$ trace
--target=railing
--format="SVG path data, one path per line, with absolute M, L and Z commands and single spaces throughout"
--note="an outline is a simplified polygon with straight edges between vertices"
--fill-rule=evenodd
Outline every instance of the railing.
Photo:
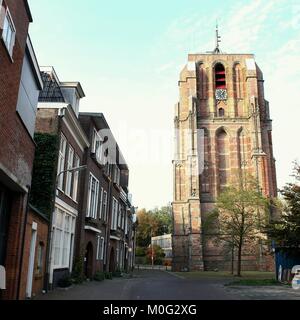
M 153 265 L 141 265 L 137 264 L 139 265 L 135 265 L 135 269 L 138 270 L 154 270 L 167 271 L 171 271 L 172 269 L 172 267 L 171 266 L 155 265 L 151 266 Z
M 249 113 L 241 113 L 229 112 L 225 112 L 219 111 L 221 112 L 214 112 L 202 114 L 200 115 L 200 119 L 220 119 L 222 120 L 227 119 L 244 118 L 248 118 L 252 115 Z

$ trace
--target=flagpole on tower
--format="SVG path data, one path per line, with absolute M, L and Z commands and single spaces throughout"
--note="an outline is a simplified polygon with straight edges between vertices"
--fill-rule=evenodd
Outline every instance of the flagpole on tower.
M 219 31 L 218 20 L 216 23 L 216 47 L 214 51 L 214 53 L 218 54 L 222 51 L 220 51 L 220 48 L 219 44 L 221 43 L 221 36 L 219 36 Z

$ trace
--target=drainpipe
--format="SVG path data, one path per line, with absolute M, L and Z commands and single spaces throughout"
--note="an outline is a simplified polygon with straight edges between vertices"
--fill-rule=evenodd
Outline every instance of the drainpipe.
M 110 220 L 111 216 L 110 214 L 112 198 L 112 181 L 110 178 L 109 183 L 108 197 L 107 210 L 107 216 L 106 235 L 106 264 L 105 268 L 107 272 L 109 271 L 108 267 L 110 262 L 108 257 L 110 240 L 110 225 L 111 221 Z
M 28 189 L 26 204 L 26 208 L 25 212 L 24 223 L 22 231 L 22 247 L 20 260 L 19 265 L 18 286 L 17 289 L 17 300 L 20 300 L 21 281 L 22 279 L 22 269 L 24 254 L 25 240 L 27 223 L 28 219 L 29 205 L 29 201 L 31 188 L 29 185 L 25 187 L 29 188 Z

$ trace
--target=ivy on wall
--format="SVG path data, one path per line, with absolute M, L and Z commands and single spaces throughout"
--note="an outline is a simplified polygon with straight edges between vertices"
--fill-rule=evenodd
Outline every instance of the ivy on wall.
M 34 164 L 33 169 L 33 176 L 31 190 L 30 203 L 39 210 L 46 215 L 49 219 L 53 210 L 54 202 L 54 196 L 56 180 L 57 164 L 58 152 L 59 140 L 57 135 L 53 135 L 45 133 L 35 133 L 34 139 L 36 144 L 36 148 Z

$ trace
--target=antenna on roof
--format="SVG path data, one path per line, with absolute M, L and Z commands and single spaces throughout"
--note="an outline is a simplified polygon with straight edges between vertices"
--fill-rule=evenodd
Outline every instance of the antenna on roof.
M 216 47 L 214 51 L 214 53 L 218 54 L 222 51 L 220 51 L 220 48 L 219 44 L 221 43 L 221 36 L 219 36 L 219 31 L 218 20 L 216 23 Z

